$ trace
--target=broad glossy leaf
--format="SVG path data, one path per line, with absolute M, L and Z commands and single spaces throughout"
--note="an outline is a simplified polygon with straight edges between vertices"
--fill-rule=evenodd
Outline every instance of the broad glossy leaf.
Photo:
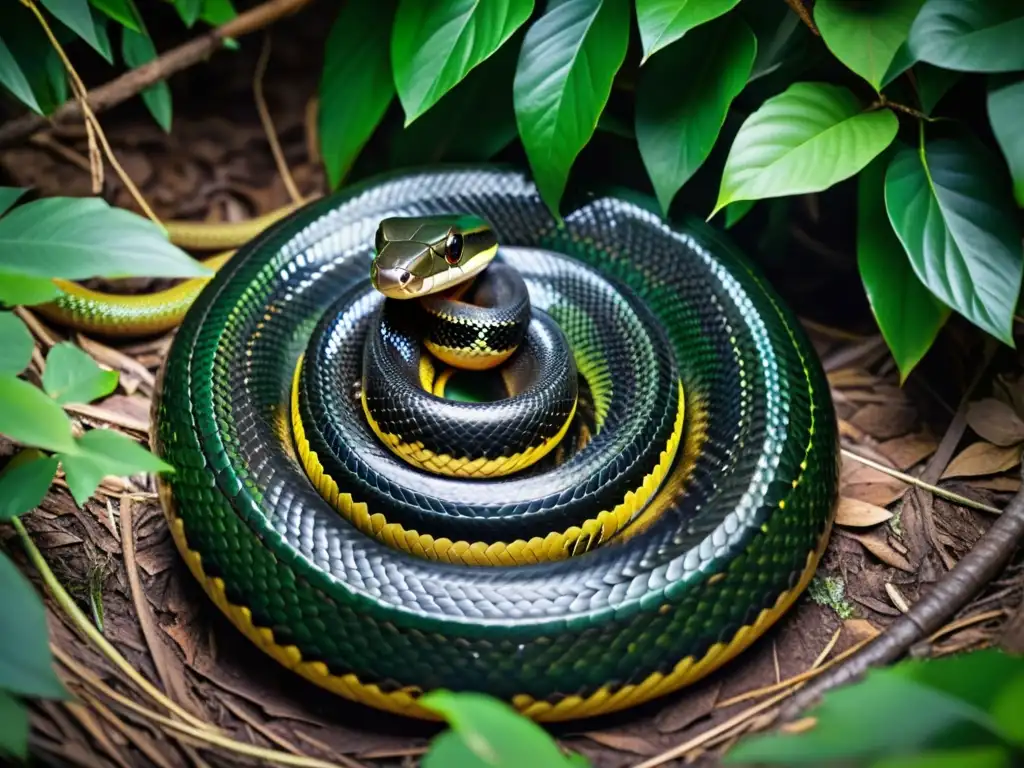
M 19 206 L 0 218 L 0 269 L 29 275 L 79 280 L 97 276 L 210 277 L 210 271 L 168 240 L 164 231 L 149 220 L 124 209 L 112 207 L 100 198 L 71 198 L 55 197 L 33 201 Z
M 0 474 L 0 520 L 6 520 L 30 511 L 38 507 L 49 489 L 58 467 L 57 457 L 46 456 L 34 449 L 25 449 L 13 458 Z
M 23 696 L 57 699 L 66 698 L 67 693 L 54 672 L 43 605 L 39 594 L 6 554 L 0 551 L 0 592 L 4 597 L 3 608 L 0 612 L 0 637 L 3 641 L 0 656 L 0 689 Z
M 423 768 L 454 768 L 458 766 L 487 768 L 521 768 L 528 765 L 537 768 L 568 768 L 569 764 L 557 745 L 547 732 L 534 722 L 521 716 L 507 704 L 490 697 L 473 693 L 455 693 L 439 691 L 424 696 L 420 701 L 426 707 L 444 716 L 452 728 L 451 732 L 441 735 L 432 751 L 436 754 L 423 759 Z M 469 762 L 468 755 L 476 756 L 478 762 Z
M 91 5 L 127 29 L 137 32 L 141 32 L 137 16 L 130 0 L 90 0 Z
M 127 65 L 134 68 L 144 65 L 157 57 L 157 51 L 147 29 L 130 0 L 124 0 L 138 20 L 139 31 L 124 29 L 122 37 L 122 55 Z M 141 96 L 148 109 L 158 124 L 166 132 L 170 132 L 172 121 L 172 100 L 170 88 L 167 82 L 162 80 L 148 87 L 141 92 Z
M 4 11 L 3 24 L 3 38 L 13 57 L 24 65 L 23 71 L 44 114 L 48 115 L 67 99 L 67 77 L 63 64 L 35 16 L 25 7 L 18 3 L 8 3 Z M 67 37 L 75 40 L 75 35 L 62 25 L 56 22 L 51 25 L 58 38 Z M 32 62 L 32 66 L 26 66 L 24 62 Z
M 0 217 L 15 204 L 28 190 L 27 188 L 11 187 L 6 187 L 0 186 Z
M 1021 704 L 1024 700 L 1024 664 L 1018 664 L 1019 669 L 1014 673 L 1009 674 L 1006 682 L 1001 685 L 1001 689 L 989 708 L 992 715 L 1002 728 L 1008 739 L 1018 744 L 1024 744 L 1024 719 L 1020 715 Z
M 1024 207 L 1024 132 L 1021 128 L 1024 117 L 1024 77 L 1011 78 L 1002 78 L 992 81 L 989 86 L 987 100 L 987 109 L 991 127 L 1012 176 L 1014 196 L 1019 206 Z
M 512 96 L 512 86 L 519 50 L 519 35 L 515 35 L 492 56 L 472 71 L 433 107 L 407 127 L 399 127 L 391 140 L 391 166 L 401 167 L 442 162 L 482 162 L 488 160 L 516 139 L 517 131 Z M 479 121 L 468 131 L 464 120 L 453 120 L 452 115 L 486 114 L 486 119 Z
M 27 757 L 28 751 L 29 719 L 27 708 L 21 700 L 0 689 L 0 754 L 23 760 Z
M 1008 184 L 1001 183 L 1006 175 L 988 150 L 975 139 L 953 138 L 927 142 L 923 147 L 903 148 L 893 157 L 886 174 L 885 193 L 887 213 L 919 279 L 942 301 L 982 329 L 1012 346 L 1012 320 L 1019 296 L 1024 261 Z
M 198 19 L 202 10 L 203 0 L 172 0 L 173 4 L 182 20 L 187 27 L 191 28 Z
M 0 375 L 16 375 L 21 373 L 30 362 L 34 345 L 34 341 L 29 330 L 19 317 L 12 312 L 0 312 Z
M 117 371 L 104 370 L 85 352 L 70 342 L 63 342 L 53 346 L 47 355 L 42 384 L 45 390 L 55 401 L 63 405 L 74 403 L 89 403 L 114 391 L 117 385 L 119 377 Z
M 530 16 L 535 0 L 399 0 L 391 36 L 390 52 L 395 85 L 408 125 L 430 108 L 473 69 L 499 49 Z
M 39 104 L 29 82 L 15 58 L 1 37 L 0 40 L 0 85 L 4 86 L 20 101 L 38 114 L 42 114 L 42 109 Z
M 982 650 L 938 659 L 909 659 L 893 667 L 892 674 L 932 688 L 954 697 L 988 713 L 1000 697 L 1003 687 L 1024 673 L 1024 657 L 1009 654 L 997 648 L 987 648 Z
M 643 48 L 643 63 L 655 53 L 681 38 L 690 30 L 726 13 L 738 4 L 739 0 L 636 0 L 637 19 Z
M 998 746 L 980 746 L 934 751 L 923 751 L 912 754 L 886 758 L 871 763 L 870 768 L 1013 768 L 1013 761 L 1008 749 Z
M 0 306 L 13 307 L 17 305 L 29 306 L 50 301 L 60 296 L 60 291 L 50 279 L 23 275 L 0 270 Z
M 725 225 L 726 229 L 730 229 L 749 213 L 756 203 L 756 201 L 750 200 L 742 200 L 730 205 L 725 208 Z
M 68 486 L 76 502 L 81 506 L 87 501 L 105 476 L 126 476 L 141 472 L 172 472 L 173 468 L 131 439 L 120 433 L 109 429 L 92 429 L 76 440 L 76 452 L 72 455 L 64 454 L 60 456 Z
M 234 18 L 238 15 L 236 10 L 230 0 L 204 0 L 200 19 L 206 23 L 215 26 L 221 25 Z
M 947 69 L 972 72 L 1006 72 L 1024 69 L 1024 4 L 1017 0 L 985 0 L 981 2 L 965 2 L 961 0 L 927 0 L 914 22 L 909 34 L 908 47 L 914 60 L 923 61 Z
M 730 105 L 746 84 L 756 53 L 756 38 L 743 19 L 729 16 L 715 20 L 690 32 L 684 41 L 658 54 L 640 71 L 637 89 L 635 127 L 638 147 L 662 209 L 666 215 L 675 195 L 706 160 L 718 137 Z M 687 72 L 687 78 L 680 79 L 679 72 Z
M 725 164 L 718 200 L 712 215 L 729 203 L 744 199 L 761 199 L 822 191 L 856 174 L 892 142 L 898 127 L 898 119 L 888 110 L 865 111 L 857 98 L 845 87 L 819 82 L 799 82 L 767 101 L 744 121 L 734 141 Z
M 814 19 L 825 43 L 836 57 L 854 72 L 869 82 L 876 90 L 880 89 L 884 76 L 897 51 L 907 38 L 912 23 L 924 0 L 891 0 L 881 3 L 865 3 L 858 0 L 817 0 L 814 5 Z
M 628 42 L 630 17 L 629 0 L 565 0 L 551 7 L 528 29 L 520 54 L 513 89 L 518 130 L 540 193 L 553 215 L 558 216 L 558 206 L 575 159 L 592 137 L 599 118 L 610 96 L 613 79 L 624 61 Z
M 10 375 L 2 375 L 0 379 L 0 433 L 27 446 L 33 446 L 47 450 L 77 452 L 77 447 L 72 436 L 70 421 L 61 407 L 46 395 L 42 390 L 28 382 Z
M 88 0 L 39 0 L 40 4 L 46 8 L 56 18 L 103 56 L 109 63 L 113 62 L 112 54 L 110 49 L 109 40 L 105 38 L 105 29 L 99 27 L 91 12 Z
M 875 759 L 914 752 L 924 747 L 971 746 L 988 746 L 997 736 L 994 721 L 983 711 L 962 700 L 886 669 L 872 670 L 861 682 L 828 692 L 820 705 L 807 713 L 817 719 L 816 727 L 803 733 L 760 735 L 742 741 L 724 757 L 725 764 L 753 763 L 769 765 L 824 764 L 839 760 Z
M 881 156 L 868 165 L 860 175 L 858 182 L 857 253 L 859 270 L 874 317 L 899 369 L 901 385 L 928 351 L 951 313 L 918 279 L 899 240 L 893 231 L 886 212 L 884 186 L 885 168 L 889 158 Z
M 331 187 L 336 188 L 379 124 L 394 96 L 394 84 L 388 54 L 389 35 L 396 0 L 350 0 L 341 9 L 332 27 L 325 47 L 324 64 L 319 87 L 319 135 L 325 168 Z

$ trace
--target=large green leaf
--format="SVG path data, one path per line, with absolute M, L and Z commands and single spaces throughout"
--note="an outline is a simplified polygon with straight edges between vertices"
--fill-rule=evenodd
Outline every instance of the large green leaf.
M 630 15 L 628 0 L 565 0 L 553 6 L 529 28 L 520 53 L 514 85 L 514 102 L 519 133 L 539 190 L 545 202 L 554 215 L 558 216 L 558 206 L 575 159 L 593 135 L 599 118 L 610 96 L 613 79 L 624 61 L 628 43 Z
M 1007 163 L 1013 180 L 1014 195 L 1018 205 L 1024 208 L 1024 130 L 1021 130 L 1021 122 L 1024 117 L 1024 77 L 1011 78 L 1000 78 L 992 81 L 989 86 L 987 98 L 987 110 L 992 130 Z
M 22 760 L 27 757 L 28 751 L 29 720 L 27 708 L 23 702 L 14 696 L 0 689 L 0 754 Z M 0 645 L 0 653 L 4 652 Z
M 105 476 L 126 476 L 141 472 L 172 472 L 173 468 L 131 439 L 120 433 L 109 429 L 92 429 L 76 440 L 76 450 L 74 454 L 62 454 L 60 458 L 63 465 L 68 486 L 76 502 L 81 506 L 86 502 Z
M 730 203 L 744 199 L 761 199 L 822 191 L 856 174 L 892 142 L 898 128 L 898 119 L 888 110 L 865 111 L 857 98 L 845 87 L 819 82 L 797 82 L 782 93 L 769 99 L 743 123 L 734 141 L 725 164 L 718 200 L 712 215 Z
M 893 231 L 885 209 L 884 180 L 887 157 L 881 156 L 867 166 L 858 177 L 857 253 L 859 270 L 874 317 L 900 371 L 901 384 L 928 351 L 950 314 L 950 309 L 937 300 L 917 277 L 898 238 Z
M 103 56 L 110 63 L 114 62 L 108 41 L 105 36 L 105 29 L 99 25 L 91 12 L 88 0 L 40 0 L 40 4 L 44 6 L 57 19 Z
M 1024 4 L 1017 0 L 985 0 L 981 2 L 965 2 L 961 0 L 927 0 L 914 22 L 909 34 L 908 47 L 914 60 L 923 61 L 947 69 L 974 72 L 1004 72 L 1024 70 Z
M 36 591 L 5 553 L 0 552 L 0 592 L 3 596 L 3 606 L 0 612 L 0 689 L 23 696 L 59 699 L 67 697 L 67 693 L 54 672 L 43 605 Z
M 869 82 L 876 90 L 880 89 L 884 76 L 897 51 L 907 38 L 912 23 L 924 0 L 891 0 L 881 3 L 865 3 L 858 0 L 818 0 L 814 5 L 814 19 L 824 41 L 835 56 L 854 72 Z
M 200 19 L 206 23 L 215 26 L 219 26 L 234 18 L 238 15 L 231 0 L 204 0 Z
M 77 447 L 72 436 L 70 421 L 61 407 L 46 395 L 42 390 L 28 382 L 10 375 L 2 375 L 0 379 L 0 433 L 26 445 L 54 451 L 77 452 Z
M 672 200 L 678 191 L 704 163 L 716 141 L 731 103 L 743 88 L 750 73 L 756 52 L 756 37 L 740 17 L 726 16 L 691 31 L 684 41 L 658 54 L 640 72 L 636 98 L 635 132 L 639 150 L 663 212 L 667 215 Z M 687 78 L 680 79 L 679 72 L 687 72 Z
M 182 20 L 187 27 L 191 28 L 199 18 L 203 5 L 203 0 L 172 0 L 173 4 Z
M 918 752 L 911 755 L 901 755 L 893 757 L 885 757 L 870 764 L 870 768 L 1014 768 L 1013 760 L 1008 749 L 1000 746 L 980 746 L 935 751 L 931 750 Z
M 323 69 L 319 89 L 319 133 L 325 168 L 331 187 L 336 188 L 379 124 L 394 96 L 395 91 L 388 54 L 389 32 L 395 9 L 395 0 L 351 0 L 342 7 L 332 27 L 325 48 Z
M 929 142 L 917 148 L 904 147 L 894 157 L 886 173 L 885 194 L 887 213 L 918 277 L 938 298 L 985 331 L 1013 346 L 1012 319 L 1019 295 L 1024 261 L 1008 185 L 1002 183 L 1006 175 L 990 152 L 976 140 L 968 138 L 949 138 Z
M 45 390 L 55 401 L 63 405 L 71 403 L 87 403 L 110 394 L 116 388 L 119 378 L 117 371 L 104 370 L 85 352 L 70 342 L 63 342 L 52 347 L 47 356 L 42 384 Z
M 0 520 L 6 520 L 30 511 L 39 506 L 49 489 L 58 467 L 58 458 L 44 455 L 36 449 L 25 449 L 11 459 L 0 474 Z
M 90 0 L 91 5 L 126 28 L 135 32 L 143 31 L 139 24 L 139 18 L 130 0 Z
M 59 296 L 60 292 L 56 285 L 49 279 L 22 275 L 5 271 L 0 268 L 0 306 L 12 307 L 18 305 L 29 306 L 51 301 Z
M 28 191 L 27 188 L 11 187 L 0 186 L 0 217 L 8 210 Z
M 131 0 L 122 0 L 137 21 L 138 31 L 127 29 L 123 30 L 122 39 L 122 56 L 129 67 L 139 67 L 157 58 L 157 51 L 143 20 Z M 170 132 L 172 121 L 172 100 L 170 88 L 166 81 L 162 80 L 146 88 L 141 92 L 141 96 L 150 113 L 165 132 Z
M 684 36 L 690 30 L 726 13 L 738 4 L 739 0 L 636 0 L 637 20 L 643 48 L 643 60 L 645 61 L 658 51 Z
M 568 768 L 573 764 L 561 752 L 556 742 L 539 725 L 520 715 L 508 705 L 491 697 L 473 693 L 453 693 L 446 691 L 438 691 L 429 694 L 420 700 L 424 707 L 442 715 L 450 724 L 452 731 L 444 733 L 436 740 L 422 762 L 423 768 L 517 768 L 525 766 L 532 768 Z
M 11 312 L 0 312 L 0 375 L 16 375 L 21 373 L 30 362 L 34 344 L 31 333 L 19 317 Z
M 38 21 L 31 11 L 19 3 L 8 3 L 3 13 L 2 34 L 5 42 L 15 60 L 23 64 L 23 71 L 44 114 L 48 115 L 67 99 L 67 76 L 63 64 Z M 74 39 L 74 34 L 58 23 L 53 23 L 54 31 L 59 40 L 62 35 Z M 33 63 L 28 67 L 27 62 Z
M 112 207 L 99 198 L 71 198 L 54 197 L 34 201 L 19 206 L 0 219 L 0 269 L 29 275 L 79 280 L 98 276 L 209 277 L 210 271 L 168 240 L 165 232 L 149 220 L 127 210 Z
M 0 85 L 4 86 L 20 101 L 38 114 L 42 114 L 42 109 L 39 104 L 29 82 L 15 58 L 1 37 L 0 40 Z
M 405 113 L 405 125 L 409 124 L 431 107 L 474 68 L 498 50 L 531 15 L 535 0 L 399 0 L 391 37 L 391 59 L 397 93 Z

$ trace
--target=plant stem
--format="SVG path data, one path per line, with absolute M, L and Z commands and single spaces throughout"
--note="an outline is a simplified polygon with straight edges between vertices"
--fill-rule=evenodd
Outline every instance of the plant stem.
M 821 35 L 814 22 L 810 12 L 801 0 L 785 0 L 790 7 L 811 31 L 816 37 Z

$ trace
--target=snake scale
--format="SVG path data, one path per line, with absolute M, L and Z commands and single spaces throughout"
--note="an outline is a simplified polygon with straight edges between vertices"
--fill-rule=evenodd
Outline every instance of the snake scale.
M 173 536 L 188 565 L 217 606 L 260 648 L 296 673 L 347 698 L 412 717 L 436 718 L 416 701 L 421 693 L 439 688 L 488 692 L 540 721 L 575 719 L 631 707 L 696 681 L 740 653 L 785 612 L 808 584 L 831 530 L 838 488 L 838 436 L 829 389 L 818 359 L 792 313 L 759 273 L 724 237 L 699 221 L 670 227 L 649 206 L 617 196 L 590 195 L 559 222 L 550 215 L 529 177 L 511 168 L 482 166 L 434 168 L 375 177 L 298 208 L 244 244 L 201 289 L 173 297 L 174 306 L 149 307 L 165 325 L 184 314 L 164 366 L 154 410 L 153 449 L 176 469 L 157 483 Z M 474 407 L 430 392 L 444 390 L 426 349 L 393 341 L 418 326 L 372 285 L 370 271 L 383 220 L 478 216 L 496 237 L 495 269 L 513 268 L 527 287 L 532 315 L 523 345 L 553 370 L 574 371 L 591 404 L 592 433 L 565 425 L 583 420 L 563 388 L 523 384 L 526 394 Z M 48 312 L 68 324 L 100 330 L 117 323 L 119 335 L 164 326 L 71 291 Z M 445 413 L 491 407 L 492 433 L 458 431 Z M 533 430 L 517 450 L 538 455 L 497 472 L 519 430 Z M 530 397 L 540 417 L 510 422 Z M 383 338 L 393 340 L 391 353 L 367 351 Z M 521 381 L 544 379 L 533 365 Z

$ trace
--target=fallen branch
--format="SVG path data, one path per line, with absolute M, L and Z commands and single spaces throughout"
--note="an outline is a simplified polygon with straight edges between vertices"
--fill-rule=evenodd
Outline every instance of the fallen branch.
M 225 39 L 240 37 L 261 29 L 277 20 L 300 10 L 310 0 L 270 0 L 205 33 L 165 53 L 144 65 L 130 71 L 87 93 L 87 103 L 95 114 L 115 106 L 138 94 L 146 88 L 206 59 L 220 47 Z M 0 127 L 0 146 L 9 145 L 52 125 L 82 119 L 83 113 L 80 103 L 74 98 L 59 107 L 51 116 L 46 117 L 31 113 L 10 121 Z
M 1001 572 L 1024 537 L 1024 488 L 1009 501 L 1003 512 L 970 551 L 922 598 L 862 650 L 800 691 L 780 710 L 780 721 L 785 722 L 794 720 L 810 707 L 818 703 L 822 695 L 833 688 L 852 682 L 871 668 L 895 662 L 917 643 L 937 631 L 981 589 Z

